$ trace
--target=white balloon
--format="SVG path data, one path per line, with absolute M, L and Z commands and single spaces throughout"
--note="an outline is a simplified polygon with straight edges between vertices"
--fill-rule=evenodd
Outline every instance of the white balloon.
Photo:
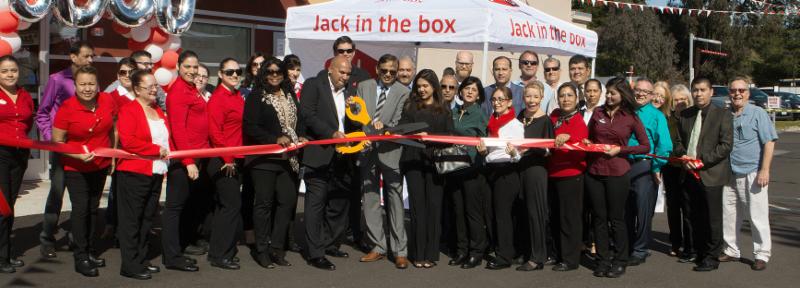
M 142 26 L 135 27 L 131 29 L 131 36 L 134 41 L 139 42 L 143 42 L 147 41 L 150 37 L 151 33 L 151 29 L 150 27 L 146 27 L 146 25 L 142 25 Z
M 31 27 L 32 23 L 30 22 L 24 21 L 20 19 L 18 27 L 18 30 L 25 30 Z
M 166 51 L 166 50 L 170 50 L 177 51 L 181 46 L 181 40 L 180 36 L 174 35 L 169 35 L 168 41 L 160 45 L 161 48 Z
M 5 41 L 8 42 L 12 49 L 12 53 L 17 51 L 21 48 L 22 44 L 21 38 L 19 37 L 17 33 L 10 33 L 8 34 L 0 34 L 0 39 Z
M 171 71 L 167 69 L 162 67 L 162 68 L 157 69 L 154 74 L 158 84 L 161 86 L 165 86 L 169 84 L 172 80 L 174 75 Z
M 145 48 L 144 50 L 150 53 L 152 62 L 156 63 L 160 61 L 163 55 L 164 51 L 162 48 L 154 44 L 148 44 Z

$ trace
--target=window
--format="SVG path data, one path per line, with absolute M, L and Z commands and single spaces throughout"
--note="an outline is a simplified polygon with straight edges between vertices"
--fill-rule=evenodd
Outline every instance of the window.
M 227 25 L 204 23 L 195 21 L 192 25 L 189 31 L 185 32 L 181 37 L 182 41 L 182 49 L 187 50 L 192 50 L 197 53 L 202 63 L 209 67 L 209 84 L 215 85 L 217 82 L 217 74 L 219 62 L 224 58 L 231 57 L 235 59 L 243 66 L 249 58 L 251 53 L 251 28 Z

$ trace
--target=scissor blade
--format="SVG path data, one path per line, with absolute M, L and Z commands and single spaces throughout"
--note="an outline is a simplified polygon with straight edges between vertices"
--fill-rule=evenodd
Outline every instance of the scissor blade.
M 387 128 L 386 131 L 390 132 L 392 134 L 408 134 L 417 131 L 422 130 L 429 127 L 430 126 L 426 123 L 422 122 L 416 122 L 412 123 L 409 123 L 396 125 L 396 126 L 391 128 Z
M 394 140 L 387 140 L 398 144 L 403 145 L 420 148 L 424 148 L 426 147 L 425 144 L 422 143 L 414 140 L 406 139 L 398 139 Z

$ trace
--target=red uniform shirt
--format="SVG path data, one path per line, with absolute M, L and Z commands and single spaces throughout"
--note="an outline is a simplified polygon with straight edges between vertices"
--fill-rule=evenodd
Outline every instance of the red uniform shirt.
M 132 93 L 126 90 L 125 91 L 126 94 L 120 94 L 120 89 L 126 89 L 124 88 L 120 87 L 109 93 L 115 101 L 117 105 L 117 107 L 122 107 L 126 104 L 132 102 L 134 98 L 133 97 L 129 98 L 128 96 L 133 96 Z
M 17 98 L 15 102 L 0 88 L 0 137 L 7 139 L 28 139 L 27 134 L 30 130 L 33 124 L 34 106 L 31 96 L 27 91 L 20 87 L 17 90 Z
M 576 176 L 582 174 L 586 168 L 586 153 L 582 151 L 575 151 L 559 149 L 552 149 L 552 155 L 548 158 L 547 169 L 550 177 L 555 177 L 555 178 Z M 579 143 L 588 137 L 588 130 L 580 113 L 577 113 L 569 119 L 563 122 L 560 127 L 554 129 L 554 135 L 569 134 L 570 136 L 568 143 Z M 561 113 L 561 109 L 557 109 L 551 113 L 550 119 L 555 126 Z
M 239 91 L 231 91 L 220 84 L 215 90 L 208 103 L 209 132 L 212 146 L 216 148 L 222 147 L 242 146 L 242 125 L 244 105 L 244 100 Z M 234 157 L 222 157 L 225 163 L 232 163 Z
M 142 107 L 137 101 L 134 101 L 122 107 L 121 106 L 117 124 L 120 141 L 120 148 L 128 152 L 145 156 L 159 156 L 161 147 L 153 143 L 151 131 L 149 127 L 148 120 Z M 149 176 L 153 176 L 153 160 L 131 159 L 120 159 L 116 168 L 117 171 L 124 171 L 136 173 Z M 167 119 L 163 112 L 157 105 L 153 104 L 153 107 L 156 111 L 159 117 L 167 123 Z M 168 130 L 170 125 L 166 125 Z M 170 146 L 170 151 L 174 148 Z
M 77 97 L 71 97 L 63 103 L 56 115 L 53 127 L 59 129 L 66 131 L 66 144 L 85 145 L 90 151 L 97 148 L 106 147 L 111 147 L 111 134 L 113 130 L 114 120 L 114 116 L 119 112 L 114 98 L 108 93 L 100 92 L 97 97 L 97 103 L 94 111 L 87 109 L 79 102 Z M 111 159 L 103 157 L 96 157 L 88 163 L 68 156 L 61 156 L 65 171 L 92 172 L 108 167 L 111 163 Z
M 209 137 L 209 123 L 207 113 L 207 102 L 201 97 L 193 83 L 189 83 L 179 77 L 172 86 L 166 97 L 166 104 L 170 136 L 176 150 L 186 150 L 193 149 L 210 148 Z M 194 164 L 194 160 L 190 158 L 181 160 L 184 165 Z

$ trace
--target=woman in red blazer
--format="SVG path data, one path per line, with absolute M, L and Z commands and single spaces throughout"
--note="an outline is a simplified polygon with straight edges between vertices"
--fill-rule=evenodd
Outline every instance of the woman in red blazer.
M 168 161 L 164 160 L 170 152 L 169 131 L 165 115 L 155 102 L 158 87 L 154 76 L 143 70 L 137 70 L 131 77 L 135 100 L 121 108 L 118 118 L 118 130 L 121 148 L 137 155 L 154 157 L 160 160 L 121 159 L 117 165 L 118 197 L 118 232 L 122 262 L 120 274 L 126 277 L 143 280 L 150 279 L 152 273 L 159 272 L 159 268 L 150 264 L 146 259 L 148 243 L 147 238 L 156 213 L 164 176 L 167 172 Z
M 8 140 L 15 139 L 28 139 L 27 135 L 33 123 L 34 105 L 30 94 L 18 85 L 19 75 L 19 66 L 18 61 L 15 57 L 9 55 L 0 57 L 0 138 Z M 24 267 L 23 261 L 13 258 L 10 253 L 11 249 L 10 237 L 14 220 L 13 209 L 15 201 L 19 193 L 30 153 L 29 149 L 25 149 L 0 145 L 0 192 L 11 209 L 11 216 L 0 216 L 0 273 L 12 273 L 16 272 L 15 268 Z

